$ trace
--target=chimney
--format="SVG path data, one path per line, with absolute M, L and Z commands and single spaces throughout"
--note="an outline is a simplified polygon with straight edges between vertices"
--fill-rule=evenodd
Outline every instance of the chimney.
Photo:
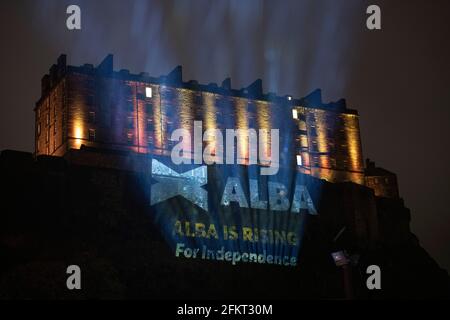
M 246 88 L 248 92 L 251 96 L 257 97 L 261 97 L 263 92 L 262 87 L 262 80 L 260 79 L 258 79 L 255 81 Z
M 227 78 L 224 80 L 223 81 L 221 85 L 221 87 L 227 90 L 231 90 L 231 78 L 227 77 L 229 78 Z
M 99 73 L 106 75 L 112 75 L 113 71 L 113 56 L 112 54 L 108 54 L 104 59 L 98 66 L 97 69 Z
M 371 161 L 370 158 L 367 158 L 366 161 L 366 167 L 367 169 L 371 169 L 375 168 L 375 162 Z
M 50 87 L 50 78 L 48 74 L 47 74 L 43 76 L 41 80 L 41 95 L 42 97 L 46 96 Z
M 315 90 L 305 97 L 304 96 L 304 101 L 306 102 L 308 107 L 311 107 L 322 106 L 322 98 L 321 89 L 317 89 Z
M 63 77 L 65 75 L 66 71 L 66 66 L 67 56 L 64 54 L 62 54 L 58 57 L 57 62 L 57 78 L 59 79 Z
M 166 77 L 166 81 L 170 83 L 182 83 L 182 66 L 176 66 Z

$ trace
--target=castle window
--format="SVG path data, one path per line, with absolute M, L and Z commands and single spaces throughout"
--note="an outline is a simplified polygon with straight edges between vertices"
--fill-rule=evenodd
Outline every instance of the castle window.
M 251 114 L 255 114 L 256 112 L 256 105 L 253 101 L 249 101 L 248 104 L 248 112 Z
M 128 97 L 132 95 L 132 88 L 128 86 L 126 86 L 123 88 L 123 92 L 124 96 L 128 98 Z
M 319 158 L 316 156 L 314 156 L 313 159 L 314 166 L 319 166 L 320 165 Z
M 53 134 L 56 135 L 57 131 L 56 121 L 55 124 L 53 126 Z
M 329 128 L 328 127 L 327 132 L 328 137 L 333 137 L 334 135 L 334 131 L 331 129 Z
M 146 87 L 146 91 L 145 89 L 146 94 L 146 98 L 152 98 L 152 88 L 150 87 Z
M 147 130 L 150 131 L 153 129 L 153 125 L 151 124 L 153 124 L 151 119 L 147 119 Z
M 47 127 L 50 123 L 50 113 L 47 113 L 46 122 Z
M 152 145 L 153 143 L 153 138 L 151 134 L 150 133 L 147 137 L 147 143 L 148 145 Z
M 153 105 L 150 103 L 146 103 L 146 112 L 150 114 L 151 112 L 152 114 Z
M 162 98 L 166 100 L 170 100 L 174 99 L 176 95 L 175 96 L 175 92 L 169 89 L 165 89 L 162 93 Z
M 87 84 L 88 89 L 92 89 L 90 90 L 94 89 L 94 85 L 95 85 L 93 80 L 89 80 L 88 79 Z
M 129 116 L 128 118 L 127 116 L 127 127 L 129 128 L 133 128 L 134 126 L 134 121 L 133 117 Z
M 93 96 L 87 96 L 86 99 L 86 104 L 90 106 L 92 106 L 94 104 L 94 100 Z
M 195 95 L 194 98 L 194 103 L 198 105 L 202 105 L 203 101 L 202 95 Z
M 134 106 L 132 101 L 127 101 L 126 103 L 126 107 L 128 111 L 132 112 L 134 110 Z
M 302 157 L 301 155 L 297 155 L 296 157 L 297 161 L 297 165 L 299 166 L 302 166 L 303 164 Z
M 129 144 L 133 144 L 133 134 L 132 132 L 128 132 L 127 135 L 127 143 Z
M 46 130 L 46 140 L 45 140 L 47 144 L 49 141 L 49 132 L 50 131 Z
M 91 141 L 95 141 L 96 135 L 96 130 L 94 129 L 89 129 L 89 140 Z
M 292 109 L 292 113 L 293 119 L 298 119 L 298 113 L 296 109 Z
M 40 136 L 41 132 L 41 124 L 39 121 L 37 128 L 37 135 Z
M 95 112 L 91 111 L 90 113 L 89 111 L 89 120 L 88 118 L 89 123 L 95 123 Z
M 39 119 L 41 115 L 41 111 L 39 107 L 37 110 L 37 116 Z

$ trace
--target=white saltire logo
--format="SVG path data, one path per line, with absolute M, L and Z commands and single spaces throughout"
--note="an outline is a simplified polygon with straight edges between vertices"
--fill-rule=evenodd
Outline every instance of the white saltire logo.
M 163 164 L 154 158 L 152 161 L 152 177 L 159 181 L 151 187 L 151 205 L 161 202 L 176 196 L 180 195 L 197 205 L 206 211 L 208 211 L 208 206 L 207 191 L 201 187 L 207 183 L 207 166 L 202 166 L 183 173 L 178 173 Z

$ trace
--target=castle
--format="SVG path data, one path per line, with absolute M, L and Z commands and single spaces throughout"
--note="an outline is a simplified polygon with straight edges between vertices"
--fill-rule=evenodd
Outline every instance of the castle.
M 204 85 L 192 80 L 184 83 L 180 65 L 167 75 L 155 78 L 145 73 L 132 74 L 127 70 L 113 71 L 113 55 L 108 55 L 97 67 L 87 64 L 78 67 L 66 65 L 66 55 L 61 55 L 42 80 L 42 94 L 35 107 L 36 134 L 35 155 L 69 156 L 70 152 L 84 147 L 133 152 L 139 154 L 169 155 L 174 142 L 169 139 L 172 131 L 181 128 L 192 131 L 194 121 L 203 121 L 203 130 L 232 128 L 239 129 L 280 129 L 280 165 L 295 166 L 299 172 L 332 182 L 351 182 L 364 185 L 369 181 L 372 188 L 379 186 L 365 176 L 357 110 L 347 108 L 345 100 L 327 104 L 322 102 L 320 89 L 298 100 L 290 96 L 278 96 L 272 93 L 263 93 L 261 80 L 257 80 L 248 87 L 238 90 L 231 88 L 231 79 L 225 79 L 220 86 L 213 83 Z M 248 158 L 247 141 L 241 141 L 244 157 Z M 380 190 L 390 189 L 383 186 L 389 179 L 377 179 L 381 181 Z M 398 195 L 396 191 L 390 194 L 384 193 L 388 197 Z
M 369 161 L 363 165 L 357 112 L 346 108 L 344 100 L 328 104 L 322 103 L 319 90 L 302 99 L 263 93 L 260 79 L 242 90 L 233 90 L 227 78 L 221 85 L 201 85 L 194 81 L 182 82 L 180 66 L 165 77 L 152 78 L 145 74 L 133 75 L 126 71 L 114 72 L 112 56 L 108 56 L 97 68 L 87 64 L 80 67 L 66 66 L 66 56 L 61 56 L 42 81 L 42 95 L 36 106 L 36 149 L 34 154 L 9 150 L 0 152 L 0 187 L 5 200 L 0 218 L 0 251 L 7 264 L 0 265 L 0 296 L 11 298 L 174 298 L 306 298 L 416 298 L 449 296 L 448 276 L 425 251 L 410 230 L 411 213 L 399 196 L 396 175 Z M 204 128 L 231 128 L 280 129 L 280 170 L 287 174 L 281 175 L 290 185 L 298 179 L 308 187 L 319 214 L 295 214 L 252 207 L 222 206 L 220 194 L 226 175 L 220 166 L 201 167 L 208 170 L 208 201 L 215 210 L 207 213 L 179 195 L 152 205 L 149 200 L 154 192 L 149 163 L 170 153 L 173 141 L 168 140 L 171 131 L 177 128 L 191 129 L 196 120 L 203 122 Z M 81 292 L 65 290 L 65 268 L 72 263 L 80 264 L 86 277 Z M 383 271 L 383 290 L 372 291 L 366 288 L 366 270 L 369 265 L 378 265 Z M 216 259 L 189 259 L 196 243 L 203 243 L 217 253 Z M 218 252 L 226 245 L 234 249 L 231 262 L 217 261 Z M 292 248 L 299 250 L 291 253 L 290 268 L 266 265 L 282 257 L 284 265 Z M 237 177 L 250 178 L 251 168 L 241 164 L 236 171 Z M 252 261 L 250 255 L 258 253 L 258 263 L 238 263 L 239 252 L 242 262 Z M 255 189 L 263 189 L 269 181 L 261 176 Z M 249 182 L 244 189 L 251 194 L 252 188 Z M 340 267 L 348 259 L 345 270 Z

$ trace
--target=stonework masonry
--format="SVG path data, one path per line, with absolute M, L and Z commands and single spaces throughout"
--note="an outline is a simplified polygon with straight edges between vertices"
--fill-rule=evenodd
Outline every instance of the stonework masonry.
M 66 55 L 61 55 L 58 61 L 42 79 L 42 95 L 35 107 L 36 121 L 36 155 L 65 156 L 70 149 L 78 149 L 82 146 L 130 151 L 145 154 L 169 155 L 174 142 L 169 140 L 171 132 L 179 127 L 193 131 L 194 121 L 202 121 L 204 129 L 280 129 L 280 165 L 296 165 L 299 171 L 330 182 L 350 181 L 359 184 L 365 184 L 358 112 L 347 108 L 343 98 L 335 103 L 323 104 L 320 89 L 301 99 L 295 99 L 289 96 L 280 97 L 273 93 L 263 94 L 261 80 L 257 80 L 248 87 L 238 90 L 231 88 L 231 80 L 226 78 L 220 86 L 214 84 L 202 85 L 194 81 L 183 82 L 181 66 L 176 68 L 166 76 L 154 78 L 144 73 L 136 75 L 126 70 L 113 71 L 113 55 L 108 55 L 98 67 L 88 64 L 78 67 L 66 65 Z M 248 141 L 241 141 L 243 148 L 247 149 Z M 244 158 L 248 158 L 248 150 L 244 150 Z M 270 146 L 270 135 L 266 142 Z

